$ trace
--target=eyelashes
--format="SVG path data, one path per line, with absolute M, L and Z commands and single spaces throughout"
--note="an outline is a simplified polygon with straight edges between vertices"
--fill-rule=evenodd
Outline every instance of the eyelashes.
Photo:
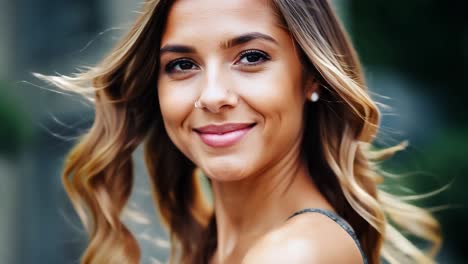
M 251 67 L 259 65 L 267 61 L 271 60 L 271 56 L 265 52 L 258 50 L 251 49 L 253 50 L 246 50 L 240 53 L 234 64 L 234 65 L 242 67 Z M 179 58 L 169 62 L 164 69 L 167 74 L 182 73 L 187 73 L 191 72 L 200 68 L 195 61 L 189 58 Z
M 235 63 L 235 65 L 239 65 L 240 64 L 252 66 L 262 63 L 266 61 L 271 60 L 271 57 L 266 53 L 262 51 L 258 50 L 247 50 L 242 52 L 239 56 L 239 60 Z
M 180 72 L 187 72 L 189 71 L 198 69 L 194 61 L 188 58 L 179 58 L 168 63 L 165 68 L 165 72 L 169 74 L 171 73 Z

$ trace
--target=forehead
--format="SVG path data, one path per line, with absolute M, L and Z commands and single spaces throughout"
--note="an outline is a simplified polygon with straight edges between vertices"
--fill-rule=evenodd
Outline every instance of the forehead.
M 276 16 L 272 7 L 268 0 L 176 0 L 170 10 L 163 36 L 161 45 L 174 41 L 203 41 L 209 39 L 213 40 L 216 38 L 222 39 L 227 38 L 233 35 L 239 35 L 246 32 L 258 32 L 274 34 L 274 31 L 281 30 L 278 24 Z

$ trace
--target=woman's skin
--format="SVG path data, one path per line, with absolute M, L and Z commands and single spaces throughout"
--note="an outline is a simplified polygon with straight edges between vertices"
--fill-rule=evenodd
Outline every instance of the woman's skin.
M 218 237 L 217 249 L 210 263 L 362 263 L 360 254 L 351 237 L 337 224 L 323 215 L 315 214 L 303 214 L 286 221 L 292 213 L 304 208 L 322 208 L 334 211 L 315 186 L 299 153 L 303 127 L 303 108 L 312 92 L 318 91 L 318 85 L 311 76 L 305 77 L 291 37 L 285 30 L 280 28 L 277 19 L 267 1 L 259 0 L 178 0 L 171 9 L 161 43 L 161 69 L 159 73 L 158 92 L 161 110 L 167 132 L 174 144 L 212 180 Z M 244 129 L 237 134 L 227 133 L 234 126 L 220 127 L 227 124 L 241 124 Z M 223 135 L 214 135 L 207 125 L 214 125 L 217 134 L 227 132 Z M 200 108 L 195 108 L 193 103 L 199 99 Z

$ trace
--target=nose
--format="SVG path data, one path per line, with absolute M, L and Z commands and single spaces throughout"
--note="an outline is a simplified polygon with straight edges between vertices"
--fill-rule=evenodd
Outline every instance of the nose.
M 201 93 L 199 98 L 199 102 L 202 109 L 214 113 L 218 113 L 226 109 L 234 108 L 238 101 L 238 95 L 231 89 L 234 82 L 230 79 L 228 75 L 222 73 L 222 69 L 218 66 L 211 69 L 212 70 L 207 71 L 202 86 Z

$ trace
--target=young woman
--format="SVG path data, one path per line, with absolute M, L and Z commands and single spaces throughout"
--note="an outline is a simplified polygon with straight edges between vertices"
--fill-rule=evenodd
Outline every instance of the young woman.
M 172 244 L 171 262 L 180 263 L 379 263 L 382 257 L 391 263 L 430 263 L 439 246 L 438 223 L 426 212 L 376 188 L 383 180 L 374 162 L 403 148 L 399 146 L 385 150 L 371 151 L 369 147 L 378 129 L 380 113 L 368 93 L 356 54 L 328 1 L 321 0 L 197 0 L 146 1 L 143 11 L 130 31 L 100 65 L 74 77 L 41 77 L 61 87 L 86 94 L 95 102 L 95 122 L 68 156 L 63 176 L 64 186 L 91 236 L 81 263 L 139 263 L 140 253 L 136 240 L 119 218 L 131 192 L 133 178 L 131 154 L 140 143 L 145 143 L 145 155 L 154 194 L 162 219 L 168 227 Z M 433 242 L 432 250 L 425 254 L 399 232 L 400 229 Z M 208 206 L 199 187 L 199 171 L 208 177 L 214 202 Z

